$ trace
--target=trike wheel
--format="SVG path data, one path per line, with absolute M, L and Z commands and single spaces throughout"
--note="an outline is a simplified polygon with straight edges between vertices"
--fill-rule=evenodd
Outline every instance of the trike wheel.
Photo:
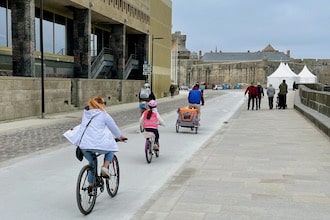
M 118 158 L 114 155 L 112 162 L 109 166 L 110 177 L 109 178 L 105 178 L 106 186 L 108 194 L 112 197 L 116 196 L 116 195 L 118 191 L 120 178 L 120 174 Z
M 178 134 L 179 130 L 179 124 L 176 124 L 176 131 Z
M 95 203 L 97 195 L 97 188 L 95 183 L 89 183 L 88 180 L 88 175 L 93 175 L 93 179 L 95 180 L 96 178 L 93 167 L 86 165 L 81 170 L 78 176 L 76 188 L 76 198 L 78 207 L 82 214 L 86 215 L 90 213 L 93 210 Z

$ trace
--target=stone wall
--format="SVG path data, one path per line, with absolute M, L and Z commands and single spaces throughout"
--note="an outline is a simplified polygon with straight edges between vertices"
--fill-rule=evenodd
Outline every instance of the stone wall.
M 299 85 L 299 91 L 295 97 L 294 108 L 298 111 L 305 117 L 309 120 L 317 127 L 327 135 L 330 137 L 330 93 L 328 92 L 314 90 L 307 87 L 303 85 Z M 317 84 L 316 85 L 317 88 Z
M 72 79 L 72 104 L 76 107 L 80 108 L 84 107 L 87 103 L 90 97 L 97 95 L 104 97 L 109 104 L 116 104 L 134 102 L 138 102 L 138 95 L 141 87 L 143 86 L 144 82 L 143 80 L 115 80 L 93 79 Z
M 41 115 L 41 82 L 40 78 L 14 77 L 8 77 L 2 76 L 0 79 L 0 103 L 1 111 L 0 120 L 9 120 L 40 115 Z M 44 82 L 45 94 L 45 111 L 48 113 L 54 113 L 68 111 L 71 109 L 70 101 L 71 99 L 71 84 L 70 80 L 58 78 L 50 79 L 52 78 L 46 78 Z
M 178 67 L 179 85 L 191 85 L 197 81 L 202 82 L 208 82 L 208 85 L 214 84 L 227 83 L 233 86 L 240 83 L 260 82 L 262 85 L 266 85 L 267 80 L 267 76 L 271 75 L 279 66 L 280 61 L 268 61 L 264 60 L 260 61 L 253 61 L 217 62 L 208 63 L 198 62 L 192 63 L 188 60 L 181 60 L 177 62 L 181 65 Z M 300 72 L 306 64 L 309 69 L 317 78 L 319 83 L 330 83 L 330 60 L 293 60 L 288 63 L 291 69 L 296 73 L 300 73 Z
M 329 92 L 321 91 L 314 90 L 302 85 L 299 86 L 299 91 L 301 103 L 318 112 L 330 118 L 330 94 Z
M 140 89 L 145 82 L 141 80 L 111 80 L 75 79 L 51 78 L 45 78 L 44 84 L 45 104 L 45 114 L 51 114 L 71 111 L 78 108 L 83 108 L 87 103 L 89 98 L 96 95 L 104 96 L 108 103 L 113 104 L 125 103 L 138 101 L 137 97 Z M 40 78 L 19 77 L 12 77 L 0 76 L 0 106 L 1 112 L 0 117 L 0 121 L 8 120 L 12 120 L 29 117 L 41 116 L 41 82 Z

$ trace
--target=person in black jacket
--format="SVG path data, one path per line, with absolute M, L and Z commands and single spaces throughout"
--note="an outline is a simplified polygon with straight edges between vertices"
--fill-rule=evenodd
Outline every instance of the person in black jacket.
M 259 81 L 257 84 L 258 95 L 256 101 L 257 105 L 257 109 L 259 108 L 260 110 L 261 104 L 261 100 L 263 96 L 264 98 L 264 93 L 263 88 L 260 83 Z

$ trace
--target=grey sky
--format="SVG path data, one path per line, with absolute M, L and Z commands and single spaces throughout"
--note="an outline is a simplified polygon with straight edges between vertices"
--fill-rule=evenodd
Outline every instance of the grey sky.
M 203 53 L 216 50 L 226 52 L 242 52 L 250 50 L 252 52 L 258 51 L 264 49 L 269 43 L 276 49 L 283 52 L 290 50 L 292 58 L 309 58 L 330 59 L 330 0 L 217 0 L 172 0 L 172 8 L 173 12 L 172 25 L 172 32 L 179 31 L 184 35 L 187 35 L 186 47 L 191 51 L 197 52 L 201 50 Z

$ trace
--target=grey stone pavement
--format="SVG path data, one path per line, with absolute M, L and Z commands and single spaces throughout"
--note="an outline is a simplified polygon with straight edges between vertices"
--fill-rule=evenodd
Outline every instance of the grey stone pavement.
M 267 100 L 263 98 L 261 111 L 247 111 L 246 102 L 241 108 L 217 133 L 214 137 L 204 144 L 198 152 L 180 168 L 172 178 L 136 213 L 132 219 L 156 220 L 182 220 L 249 219 L 306 219 L 311 220 L 330 219 L 330 142 L 329 137 L 325 135 L 293 108 L 294 91 L 290 91 L 288 98 L 288 109 L 284 110 L 274 109 L 270 111 L 267 107 Z M 62 133 L 80 122 L 81 111 L 53 115 L 46 115 L 46 119 L 32 118 L 7 122 L 0 122 L 0 167 L 14 162 L 31 153 L 41 153 L 63 145 L 67 146 L 67 141 L 62 137 Z M 122 129 L 125 125 L 137 122 L 139 115 L 136 103 L 111 106 L 107 109 Z M 186 93 L 175 97 L 159 99 L 159 110 L 162 114 L 173 110 L 178 106 L 186 106 Z M 206 96 L 206 102 L 219 93 L 211 93 Z
M 179 170 L 136 214 L 132 219 L 155 220 L 230 220 L 275 220 L 279 219 L 300 220 L 326 220 L 330 219 L 330 142 L 329 137 L 325 135 L 293 108 L 294 91 L 290 91 L 288 95 L 288 109 L 282 110 L 278 109 L 268 110 L 267 105 L 267 99 L 263 99 L 261 109 L 257 111 L 248 111 L 246 102 L 234 117 L 188 161 Z

